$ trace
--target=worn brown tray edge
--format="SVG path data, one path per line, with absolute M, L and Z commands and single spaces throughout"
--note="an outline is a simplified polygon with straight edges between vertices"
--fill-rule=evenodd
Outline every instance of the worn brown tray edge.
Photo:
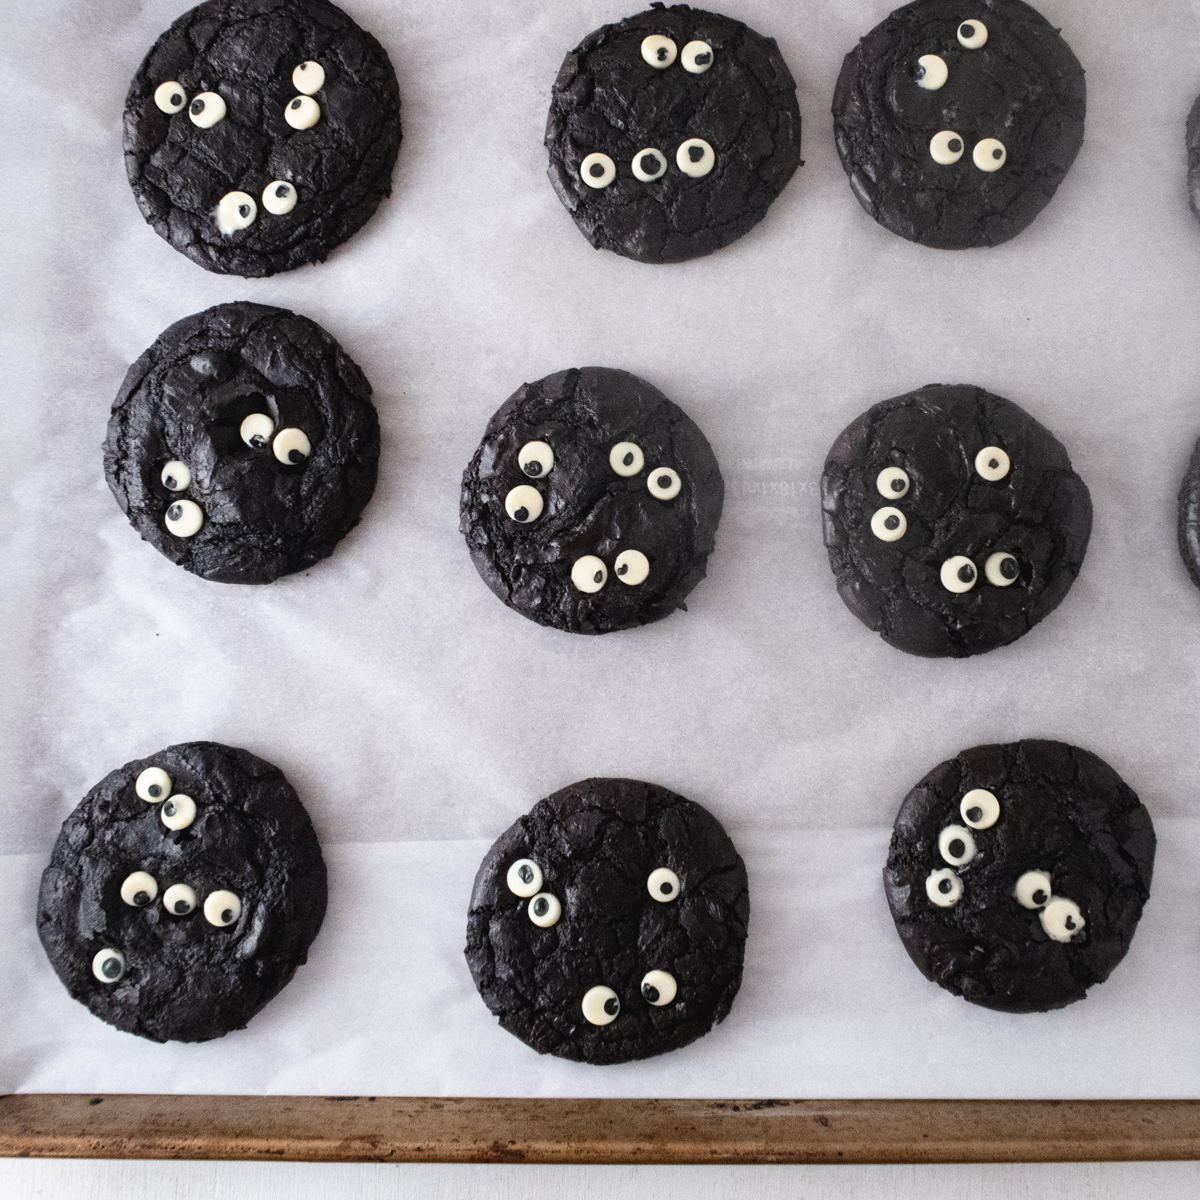
M 250 1160 L 266 1161 L 617 1164 L 847 1164 L 1177 1160 L 1200 1158 L 1200 1100 L 1015 1101 L 1011 1100 L 668 1100 L 258 1096 L 29 1094 L 0 1095 L 0 1157 Z

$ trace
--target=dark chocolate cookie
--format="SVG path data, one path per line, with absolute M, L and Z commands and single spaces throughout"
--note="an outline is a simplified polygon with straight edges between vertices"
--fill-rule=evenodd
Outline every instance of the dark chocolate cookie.
M 1030 740 L 1012 744 L 975 747 L 936 767 L 907 795 L 897 816 L 884 875 L 885 889 L 897 929 L 910 957 L 930 980 L 976 1004 L 1011 1012 L 1047 1011 L 1082 999 L 1091 985 L 1104 981 L 1128 950 L 1150 890 L 1156 841 L 1150 816 L 1133 791 L 1097 755 L 1054 741 Z
M 931 385 L 875 405 L 844 430 L 829 451 L 822 480 L 825 542 L 842 599 L 855 615 L 890 644 L 916 655 L 966 657 L 1013 642 L 1058 606 L 1079 573 L 1090 534 L 1092 514 L 1089 490 L 1072 469 L 1066 450 L 1049 431 L 1014 403 L 972 386 Z
M 674 1050 L 701 1037 L 728 1014 L 741 982 L 749 909 L 747 876 L 743 862 L 719 822 L 703 807 L 656 785 L 624 779 L 588 779 L 563 789 L 538 803 L 503 834 L 484 858 L 475 880 L 468 917 L 466 959 L 479 992 L 502 1026 L 539 1052 L 596 1064 L 627 1062 Z
M 1086 94 L 1083 68 L 1057 30 L 1022 0 L 918 0 L 893 12 L 846 56 L 832 102 L 837 148 L 855 196 L 874 220 L 903 237 L 931 247 L 954 249 L 1001 244 L 1022 232 L 1048 203 L 1076 157 L 1083 140 Z
M 313 827 L 293 788 L 278 769 L 249 752 L 210 742 L 179 744 L 113 771 L 91 790 L 65 822 L 42 878 L 38 904 L 38 932 L 51 964 L 73 998 L 115 1027 L 155 1041 L 204 1041 L 242 1027 L 290 981 L 321 926 L 326 906 L 326 869 Z
M 591 244 L 642 262 L 675 262 L 706 255 L 734 241 L 759 222 L 800 164 L 801 120 L 792 77 L 775 43 L 735 20 L 684 5 L 654 5 L 647 11 L 595 31 L 566 56 L 553 89 L 545 140 L 551 184 Z
M 1178 517 L 1177 532 L 1179 552 L 1188 571 L 1196 585 L 1200 588 L 1200 438 L 1194 447 L 1178 496 Z
M 1197 98 L 1188 116 L 1186 127 L 1187 163 L 1188 167 L 1187 182 L 1190 205 L 1196 216 L 1200 219 L 1200 98 Z
M 539 623 L 572 632 L 601 633 L 643 625 L 671 614 L 704 576 L 723 505 L 724 484 L 709 442 L 682 410 L 644 380 L 621 370 L 590 367 L 560 372 L 521 387 L 497 411 L 463 477 L 460 526 L 481 577 L 506 604 Z
M 394 71 L 382 46 L 340 9 L 324 0 L 208 0 L 177 19 L 149 52 L 132 81 L 123 117 L 126 170 L 144 219 L 175 248 L 210 271 L 251 277 L 265 276 L 322 260 L 368 220 L 391 189 L 391 176 L 401 139 L 400 102 Z
M 112 492 L 140 535 L 173 561 L 204 578 L 223 582 L 264 583 L 308 567 L 331 553 L 339 540 L 357 523 L 376 486 L 380 428 L 365 377 L 330 335 L 309 319 L 282 309 L 239 301 L 217 306 L 172 324 L 130 368 L 114 403 L 105 448 L 105 472 Z

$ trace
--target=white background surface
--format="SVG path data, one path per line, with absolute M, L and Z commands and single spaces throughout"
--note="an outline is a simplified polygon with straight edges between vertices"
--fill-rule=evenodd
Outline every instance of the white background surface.
M 147 48 L 182 7 L 174 0 L 45 1 L 0 12 L 5 99 L 0 345 L 6 366 L 5 431 L 0 443 L 4 728 L 0 773 L 2 1090 L 199 1090 L 513 1094 L 1173 1096 L 1197 1095 L 1197 635 L 1199 599 L 1174 551 L 1174 495 L 1200 421 L 1200 233 L 1184 199 L 1182 126 L 1200 79 L 1196 6 L 1179 0 L 1042 0 L 1089 71 L 1088 140 L 1054 203 L 1023 236 L 994 251 L 945 254 L 910 245 L 874 226 L 851 197 L 833 147 L 827 107 L 843 52 L 892 7 L 890 0 L 740 0 L 723 10 L 776 37 L 799 82 L 806 164 L 755 232 L 711 258 L 658 270 L 590 250 L 549 189 L 540 142 L 549 88 L 563 53 L 594 27 L 635 7 L 601 0 L 417 3 L 353 0 L 352 13 L 386 45 L 401 83 L 406 128 L 391 201 L 326 264 L 261 282 L 205 274 L 144 226 L 123 177 L 119 120 L 127 81 Z M 283 767 L 311 811 L 330 863 L 331 909 L 308 966 L 248 1030 L 199 1047 L 159 1047 L 110 1030 L 68 999 L 42 955 L 32 926 L 37 881 L 62 818 L 109 768 L 193 737 L 242 744 Z M 498 1029 L 475 995 L 460 954 L 470 879 L 489 842 L 542 794 L 592 773 L 652 778 L 709 806 L 726 825 L 750 868 L 752 920 L 744 987 L 729 1021 L 693 1047 L 651 1062 L 601 1070 L 539 1058 Z M 385 438 L 379 488 L 362 524 L 327 563 L 264 589 L 229 587 L 191 578 L 137 539 L 104 486 L 99 447 L 123 370 L 171 320 L 238 297 L 290 306 L 328 327 L 372 380 Z M 922 980 L 894 937 L 878 878 L 892 818 L 905 790 L 931 766 L 971 743 L 1055 736 L 1099 751 L 1144 798 L 1160 835 L 1154 894 L 1128 959 L 1086 1002 L 1049 1016 L 1013 1017 L 972 1008 Z M 966 662 L 924 662 L 883 646 L 841 606 L 821 547 L 817 480 L 832 437 L 868 404 L 929 381 L 973 381 L 1022 403 L 1061 437 L 1093 493 L 1096 528 L 1082 576 L 1060 610 L 1015 646 Z M 477 578 L 457 532 L 457 482 L 491 412 L 522 381 L 588 362 L 635 370 L 684 406 L 712 440 L 729 488 L 717 551 L 686 613 L 646 629 L 589 640 L 545 630 L 504 609 Z

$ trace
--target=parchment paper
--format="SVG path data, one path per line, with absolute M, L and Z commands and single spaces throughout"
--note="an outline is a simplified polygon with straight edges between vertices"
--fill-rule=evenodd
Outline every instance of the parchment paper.
M 392 197 L 365 229 L 326 263 L 260 282 L 206 274 L 143 224 L 123 176 L 119 121 L 127 83 L 146 49 L 182 8 L 180 0 L 11 2 L 0 15 L 3 98 L 2 479 L 4 743 L 0 765 L 0 1089 L 460 1094 L 901 1096 L 1183 1096 L 1200 1094 L 1197 961 L 1200 600 L 1174 549 L 1175 492 L 1200 423 L 1200 231 L 1184 195 L 1183 121 L 1200 83 L 1200 5 L 1179 0 L 1039 0 L 1088 68 L 1087 143 L 1056 199 L 1028 232 L 998 250 L 946 254 L 911 245 L 875 226 L 854 201 L 835 155 L 828 106 L 843 54 L 892 7 L 892 0 L 722 0 L 721 9 L 776 37 L 799 83 L 806 163 L 756 231 L 708 259 L 657 269 L 591 250 L 549 188 L 541 140 L 550 87 L 564 53 L 593 28 L 637 8 L 624 0 L 346 0 L 390 52 L 402 87 L 405 131 Z M 248 1029 L 200 1046 L 158 1046 L 112 1030 L 68 998 L 34 934 L 36 886 L 62 819 L 107 770 L 173 742 L 197 737 L 243 745 L 284 768 L 313 816 L 330 866 L 330 913 L 306 967 Z M 689 1049 L 628 1067 L 598 1069 L 541 1058 L 497 1027 L 475 992 L 461 954 L 471 878 L 490 841 L 543 794 L 593 773 L 651 778 L 706 804 L 725 823 L 750 868 L 752 915 L 744 987 L 727 1022 Z M 372 380 L 384 435 L 380 485 L 362 523 L 327 563 L 263 589 L 196 580 L 138 540 L 104 485 L 99 446 L 123 370 L 174 319 L 237 297 L 293 307 L 329 328 Z M 1052 1015 L 1008 1016 L 974 1008 L 926 982 L 908 960 L 890 923 L 879 875 L 898 802 L 924 771 L 965 746 L 1026 736 L 1058 737 L 1100 752 L 1144 798 L 1160 834 L 1154 892 L 1127 960 L 1083 1002 Z M 870 403 L 929 382 L 975 382 L 1025 405 L 1061 437 L 1093 493 L 1096 527 L 1081 577 L 1060 610 L 1015 646 L 964 662 L 915 660 L 867 633 L 838 600 L 821 541 L 817 486 L 825 451 L 839 430 Z M 491 413 L 520 382 L 584 363 L 627 367 L 685 406 L 713 443 L 729 487 L 717 550 L 685 613 L 643 630 L 591 639 L 544 630 L 502 607 L 476 576 L 456 527 L 459 479 Z

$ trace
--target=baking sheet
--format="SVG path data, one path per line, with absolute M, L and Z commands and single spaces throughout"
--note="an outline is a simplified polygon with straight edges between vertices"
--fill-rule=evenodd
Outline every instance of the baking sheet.
M 806 164 L 753 233 L 708 259 L 657 269 L 591 250 L 545 180 L 541 138 L 550 87 L 563 53 L 594 27 L 634 10 L 625 0 L 347 2 L 390 53 L 401 84 L 406 129 L 390 202 L 327 263 L 261 282 L 209 275 L 174 252 L 142 222 L 123 176 L 119 118 L 128 81 L 146 49 L 181 9 L 178 0 L 10 3 L 0 15 L 4 81 L 0 320 L 5 388 L 0 454 L 4 727 L 0 764 L 1 1090 L 723 1096 L 1200 1096 L 1198 992 L 1200 600 L 1174 550 L 1174 496 L 1200 422 L 1200 230 L 1185 204 L 1182 125 L 1200 81 L 1200 5 L 1179 0 L 1040 0 L 1089 71 L 1088 139 L 1054 202 L 1018 240 L 988 252 L 940 253 L 908 244 L 872 224 L 853 199 L 836 158 L 827 108 L 843 53 L 893 6 L 890 0 L 722 0 L 721 9 L 776 37 L 799 83 Z M 108 769 L 173 742 L 198 737 L 245 746 L 283 767 L 313 816 L 330 868 L 330 912 L 306 967 L 248 1029 L 200 1046 L 157 1046 L 109 1029 L 66 996 L 41 952 L 33 926 L 37 882 L 62 819 Z M 540 796 L 591 773 L 651 778 L 707 805 L 725 823 L 750 869 L 752 915 L 744 984 L 730 1019 L 692 1047 L 645 1063 L 598 1069 L 539 1057 L 498 1028 L 476 995 L 461 955 L 471 877 L 490 841 Z M 263 589 L 217 585 L 188 576 L 139 540 L 107 492 L 99 454 L 109 407 L 127 365 L 174 319 L 238 297 L 295 308 L 333 332 L 373 382 L 384 435 L 379 488 L 360 525 L 327 563 Z M 929 767 L 972 743 L 1057 737 L 1100 752 L 1144 798 L 1160 835 L 1154 892 L 1127 960 L 1083 1002 L 1056 1014 L 1012 1017 L 972 1007 L 924 981 L 892 929 L 878 874 L 901 797 Z M 871 636 L 840 604 L 821 542 L 817 481 L 832 437 L 870 403 L 931 381 L 977 383 L 1025 405 L 1061 437 L 1092 492 L 1096 526 L 1081 577 L 1059 611 L 1014 646 L 963 663 L 911 659 Z M 713 443 L 729 489 L 716 552 L 685 613 L 646 629 L 590 639 L 539 628 L 501 606 L 476 576 L 456 528 L 459 479 L 491 413 L 520 382 L 584 363 L 632 369 L 687 408 Z

